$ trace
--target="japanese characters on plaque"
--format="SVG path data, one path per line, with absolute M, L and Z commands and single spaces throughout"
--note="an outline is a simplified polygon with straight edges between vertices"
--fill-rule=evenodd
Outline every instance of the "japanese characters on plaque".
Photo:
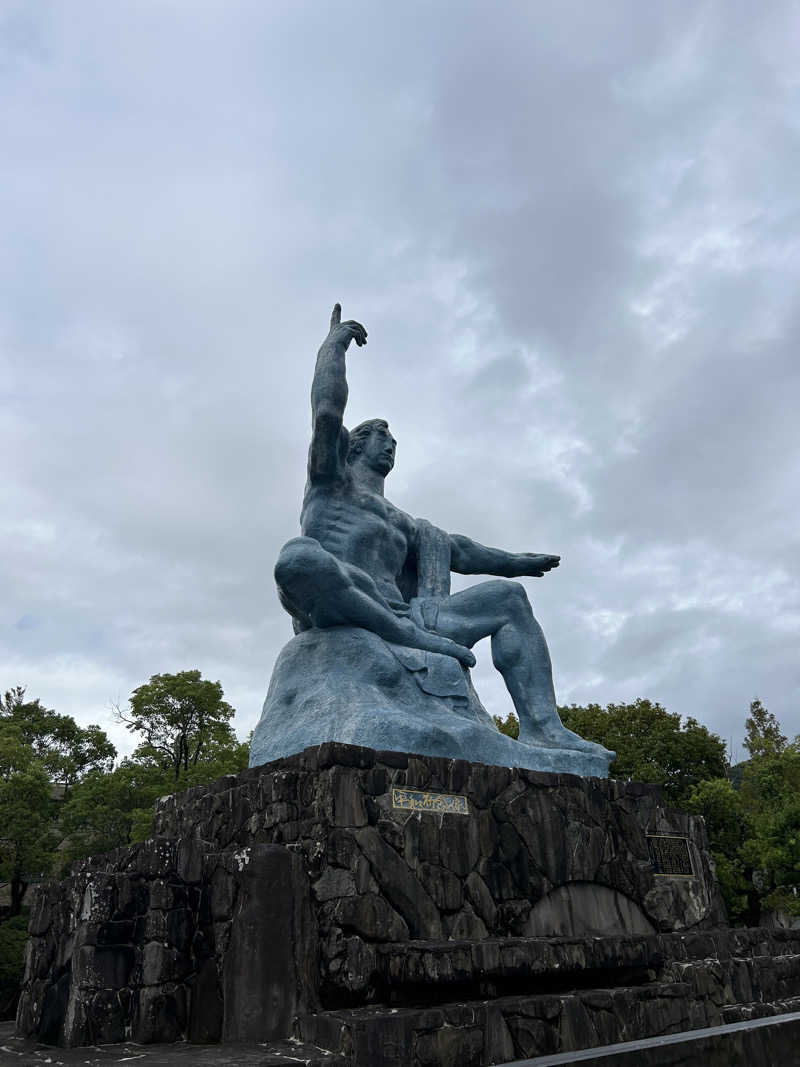
M 392 791 L 392 806 L 396 809 L 435 813 L 469 814 L 468 800 L 465 796 L 441 794 L 432 792 L 394 787 Z
M 657 876 L 679 878 L 690 878 L 695 877 L 688 838 L 680 836 L 666 835 L 646 835 L 651 862 Z

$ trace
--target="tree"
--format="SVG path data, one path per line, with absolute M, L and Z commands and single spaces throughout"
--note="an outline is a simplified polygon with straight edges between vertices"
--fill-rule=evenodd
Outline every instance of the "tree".
M 687 812 L 702 815 L 705 819 L 721 892 L 731 921 L 747 921 L 754 904 L 753 897 L 752 868 L 746 868 L 742 855 L 743 847 L 752 834 L 752 824 L 749 812 L 742 796 L 730 780 L 720 778 L 700 782 L 690 790 L 686 805 Z
M 779 722 L 757 699 L 751 703 L 746 724 L 746 747 L 751 754 L 750 759 L 730 769 L 730 782 L 708 781 L 700 783 L 690 794 L 688 809 L 705 815 L 721 886 L 731 919 L 758 926 L 765 908 L 800 914 L 800 737 L 790 744 L 782 732 Z
M 727 768 L 724 742 L 690 716 L 682 726 L 680 714 L 667 712 L 659 703 L 640 698 L 630 704 L 610 704 L 604 708 L 597 704 L 563 706 L 558 709 L 563 724 L 584 738 L 599 743 L 616 752 L 616 758 L 609 768 L 610 777 L 625 778 L 661 784 L 670 803 L 680 807 L 687 798 L 692 785 L 706 779 L 724 778 Z M 495 722 L 501 732 L 515 738 L 519 735 L 519 722 L 511 712 L 504 720 L 495 715 Z
M 610 776 L 662 784 L 668 802 L 678 807 L 684 806 L 692 786 L 704 780 L 725 777 L 727 765 L 724 741 L 690 716 L 682 726 L 679 713 L 670 713 L 659 703 L 640 698 L 630 704 L 609 704 L 605 709 L 595 703 L 582 707 L 574 705 L 558 708 L 564 725 L 585 738 L 602 744 L 618 754 L 609 771 Z
M 0 879 L 9 882 L 11 898 L 10 915 L 14 916 L 20 913 L 26 886 L 32 875 L 39 877 L 50 871 L 57 838 L 53 830 L 54 814 L 49 777 L 30 744 L 26 743 L 19 727 L 6 721 L 0 721 Z
M 176 787 L 173 768 L 164 764 L 147 744 L 142 744 L 111 773 L 92 772 L 77 785 L 62 814 L 62 826 L 67 840 L 62 856 L 64 871 L 77 859 L 105 852 L 152 836 L 155 802 L 161 796 L 174 792 Z M 249 745 L 238 741 L 234 735 L 232 740 L 210 740 L 204 749 L 202 758 L 179 776 L 180 789 L 206 783 L 226 774 L 235 774 L 248 766 Z
M 96 768 L 77 784 L 63 812 L 62 824 L 67 840 L 62 857 L 66 866 L 77 859 L 141 840 L 152 835 L 154 806 L 158 797 L 247 768 L 250 745 L 239 741 L 229 722 L 235 711 L 224 701 L 221 683 L 203 680 L 198 670 L 170 674 L 156 675 L 132 693 L 130 714 L 116 713 L 129 729 L 143 738 L 133 753 L 108 774 Z
M 800 914 L 800 765 L 800 738 L 789 744 L 780 732 L 779 724 L 770 713 L 766 713 L 766 731 L 759 730 L 751 740 L 756 755 L 744 764 L 740 793 L 752 827 L 751 832 L 741 849 L 742 861 L 751 872 L 757 888 L 760 906 Z
M 519 736 L 519 720 L 513 712 L 509 712 L 504 720 L 499 716 L 494 716 L 494 721 L 497 726 L 499 731 L 516 740 Z
M 20 989 L 20 982 L 24 966 L 24 955 L 28 934 L 28 915 L 21 914 L 6 920 L 0 926 L 0 1020 L 14 1020 Z
M 244 769 L 248 763 L 248 744 L 239 742 L 228 721 L 234 712 L 223 700 L 221 684 L 203 681 L 198 670 L 175 675 L 153 676 L 148 684 L 133 692 L 132 713 L 125 721 L 144 738 L 133 754 L 112 770 L 115 750 L 100 727 L 78 727 L 72 718 L 44 708 L 38 700 L 26 701 L 24 687 L 9 690 L 0 701 L 0 879 L 11 883 L 12 917 L 0 923 L 0 1012 L 12 1012 L 18 995 L 26 921 L 20 911 L 27 881 L 51 872 L 57 856 L 64 875 L 73 861 L 152 836 L 154 803 L 159 796 Z M 63 805 L 51 799 L 54 779 L 67 787 Z
M 17 686 L 0 698 L 0 721 L 12 724 L 19 729 L 24 743 L 30 745 L 35 756 L 48 773 L 52 782 L 63 785 L 67 794 L 72 786 L 85 774 L 92 770 L 110 770 L 117 752 L 103 730 L 97 724 L 81 728 L 71 716 L 58 713 L 43 706 L 38 698 L 32 701 L 25 701 L 25 687 Z
M 756 698 L 750 703 L 750 714 L 745 723 L 746 736 L 744 742 L 744 746 L 752 758 L 774 756 L 782 752 L 787 744 L 787 738 L 782 734 L 779 723 L 773 714 L 763 707 L 760 700 Z
M 197 766 L 205 752 L 213 745 L 231 746 L 236 743 L 235 735 L 229 724 L 235 710 L 224 701 L 221 683 L 202 680 L 199 669 L 172 674 L 153 675 L 148 682 L 135 690 L 130 699 L 131 712 L 128 716 L 117 710 L 118 717 L 129 730 L 142 734 L 144 740 L 137 750 L 141 757 L 153 758 L 163 769 L 171 768 L 176 782 L 192 768 Z
M 558 709 L 563 724 L 583 738 L 599 743 L 616 752 L 616 758 L 609 768 L 609 776 L 663 784 L 667 801 L 681 807 L 688 797 L 692 785 L 707 779 L 724 778 L 727 770 L 724 742 L 690 716 L 682 726 L 680 714 L 667 712 L 659 703 L 640 698 L 630 704 L 610 704 L 604 708 L 597 704 L 563 706 Z M 516 739 L 519 733 L 519 722 L 511 712 L 504 720 L 495 715 L 495 722 L 499 730 Z

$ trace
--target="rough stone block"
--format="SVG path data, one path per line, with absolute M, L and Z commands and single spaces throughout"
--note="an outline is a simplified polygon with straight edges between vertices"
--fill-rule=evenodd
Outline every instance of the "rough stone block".
M 386 897 L 407 923 L 412 937 L 430 937 L 437 938 L 441 936 L 441 922 L 438 910 L 413 873 L 392 848 L 384 842 L 374 827 L 367 827 L 356 832 L 358 844 L 369 862 L 374 876 Z
M 362 894 L 364 895 L 343 897 L 337 901 L 333 915 L 334 922 L 346 930 L 351 930 L 371 941 L 380 942 L 403 942 L 409 939 L 409 928 L 406 922 L 388 903 L 383 897 L 376 894 Z
M 311 925 L 309 887 L 302 860 L 284 848 L 266 845 L 255 845 L 237 855 L 239 891 L 222 972 L 223 1004 L 223 1039 L 229 1041 L 264 1041 L 290 1035 L 294 1015 L 307 1008 L 315 993 L 307 987 L 308 973 L 298 955 L 305 952 Z
M 190 1007 L 187 1037 L 189 1041 L 199 1044 L 217 1043 L 221 1038 L 223 1021 L 223 1004 L 221 988 L 216 960 L 212 957 L 206 959 L 188 985 L 189 1003 Z
M 134 1040 L 140 1044 L 167 1043 L 179 1040 L 186 1032 L 186 990 L 182 985 L 167 985 L 141 988 L 136 999 L 132 1030 Z
M 415 1062 L 422 1067 L 480 1067 L 484 1062 L 484 1039 L 483 1032 L 477 1028 L 459 1029 L 448 1027 L 417 1037 L 414 1050 Z

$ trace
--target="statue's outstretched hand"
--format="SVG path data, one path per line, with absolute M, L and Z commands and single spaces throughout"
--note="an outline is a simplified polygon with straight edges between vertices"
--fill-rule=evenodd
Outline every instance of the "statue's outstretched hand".
M 341 305 L 336 303 L 331 314 L 330 329 L 328 340 L 334 343 L 340 342 L 344 344 L 345 350 L 349 345 L 350 341 L 354 339 L 359 347 L 367 344 L 367 331 L 362 325 L 354 320 L 341 321 Z
M 524 553 L 519 556 L 526 568 L 524 572 L 525 576 L 542 576 L 546 572 L 559 566 L 561 556 L 542 554 Z

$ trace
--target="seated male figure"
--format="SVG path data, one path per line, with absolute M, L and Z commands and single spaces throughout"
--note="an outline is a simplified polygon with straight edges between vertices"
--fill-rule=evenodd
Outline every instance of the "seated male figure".
M 385 498 L 383 482 L 394 466 L 396 443 L 385 420 L 369 420 L 349 432 L 342 423 L 348 395 L 345 359 L 350 341 L 366 345 L 368 332 L 356 321 L 341 322 L 341 308 L 335 305 L 329 333 L 319 350 L 312 387 L 312 438 L 309 453 L 308 476 L 301 515 L 301 536 L 286 543 L 274 568 L 281 602 L 302 627 L 360 626 L 397 645 L 445 654 L 470 667 L 476 662 L 470 648 L 489 635 L 494 663 L 503 677 L 520 721 L 520 741 L 538 745 L 595 752 L 599 747 L 564 728 L 557 713 L 548 648 L 522 584 L 506 580 L 487 581 L 439 600 L 434 624 L 424 625 L 401 593 L 400 576 L 417 551 L 420 524 Z M 559 556 L 533 553 L 512 553 L 484 546 L 464 536 L 448 534 L 451 570 L 465 574 L 491 574 L 507 579 L 524 576 L 540 576 L 559 565 Z

